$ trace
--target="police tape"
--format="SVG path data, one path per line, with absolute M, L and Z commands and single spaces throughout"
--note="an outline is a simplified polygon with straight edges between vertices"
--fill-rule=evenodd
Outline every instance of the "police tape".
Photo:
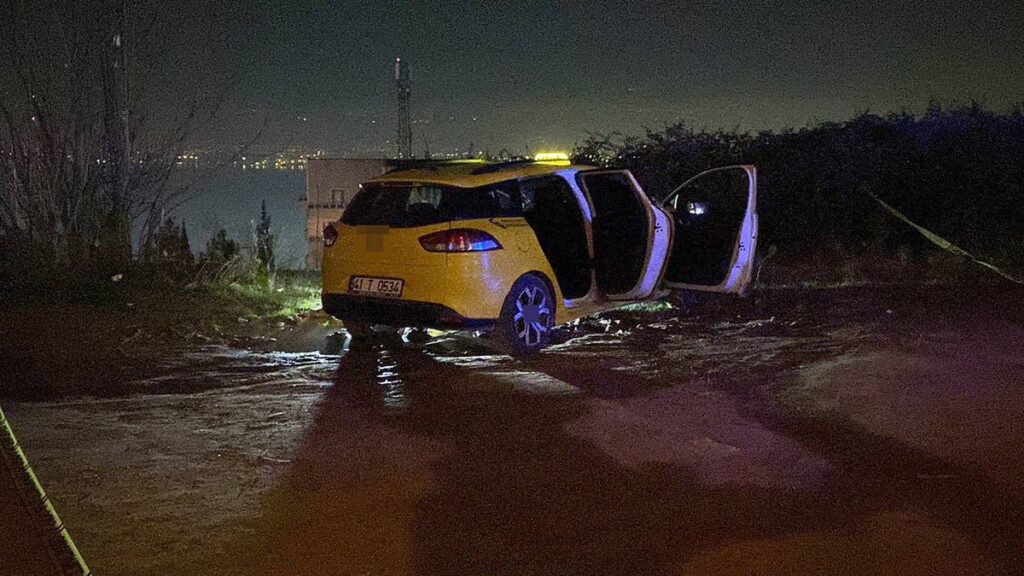
M 868 194 L 888 212 L 898 219 L 909 225 L 930 241 L 946 251 L 955 255 L 967 258 L 1006 279 L 1017 284 L 1024 284 L 1024 278 L 1008 272 L 971 254 L 965 250 L 912 221 L 900 212 L 869 190 Z
M 76 562 L 83 576 L 90 576 L 91 572 L 73 540 L 30 465 L 18 442 L 16 437 L 1 407 L 0 410 L 0 425 L 6 433 L 9 445 L 20 461 L 21 466 L 33 485 L 41 502 L 53 521 L 54 528 L 58 531 L 64 543 Z

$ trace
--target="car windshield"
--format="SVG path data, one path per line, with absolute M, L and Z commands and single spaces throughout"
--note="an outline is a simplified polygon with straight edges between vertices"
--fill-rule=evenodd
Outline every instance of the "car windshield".
M 356 194 L 343 214 L 342 222 L 348 225 L 384 225 L 395 228 L 424 226 L 443 222 L 484 218 L 522 216 L 522 201 L 514 181 L 510 181 L 479 188 L 466 188 L 442 186 L 430 184 L 391 184 L 373 183 L 367 184 Z

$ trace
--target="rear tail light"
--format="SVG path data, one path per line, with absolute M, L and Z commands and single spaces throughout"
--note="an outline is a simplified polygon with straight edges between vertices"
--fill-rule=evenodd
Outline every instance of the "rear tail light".
M 336 242 L 338 238 L 339 234 L 336 228 L 333 225 L 329 224 L 323 229 L 323 243 L 325 247 L 329 247 L 333 246 Z
M 471 229 L 451 229 L 433 233 L 420 237 L 419 241 L 425 250 L 432 252 L 472 252 L 496 250 L 502 249 L 500 243 L 491 235 L 483 231 Z

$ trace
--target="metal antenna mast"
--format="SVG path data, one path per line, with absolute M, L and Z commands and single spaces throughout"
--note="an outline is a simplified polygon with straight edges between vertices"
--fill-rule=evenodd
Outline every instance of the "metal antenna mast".
M 398 158 L 412 158 L 412 137 L 409 105 L 411 92 L 411 85 L 408 64 L 402 61 L 400 57 L 395 59 L 395 77 L 398 101 L 398 113 L 397 146 Z

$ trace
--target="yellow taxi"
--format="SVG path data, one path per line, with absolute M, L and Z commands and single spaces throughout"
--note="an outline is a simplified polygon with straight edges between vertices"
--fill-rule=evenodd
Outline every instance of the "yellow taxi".
M 648 197 L 630 172 L 570 164 L 567 156 L 550 154 L 523 161 L 427 163 L 390 171 L 363 184 L 337 221 L 325 227 L 322 272 L 324 310 L 339 319 L 356 339 L 368 337 L 371 326 L 486 329 L 511 353 L 528 354 L 547 346 L 554 326 L 616 306 L 662 296 L 667 288 L 742 293 L 750 282 L 757 235 L 756 170 L 752 165 L 716 168 L 693 177 L 659 202 Z

